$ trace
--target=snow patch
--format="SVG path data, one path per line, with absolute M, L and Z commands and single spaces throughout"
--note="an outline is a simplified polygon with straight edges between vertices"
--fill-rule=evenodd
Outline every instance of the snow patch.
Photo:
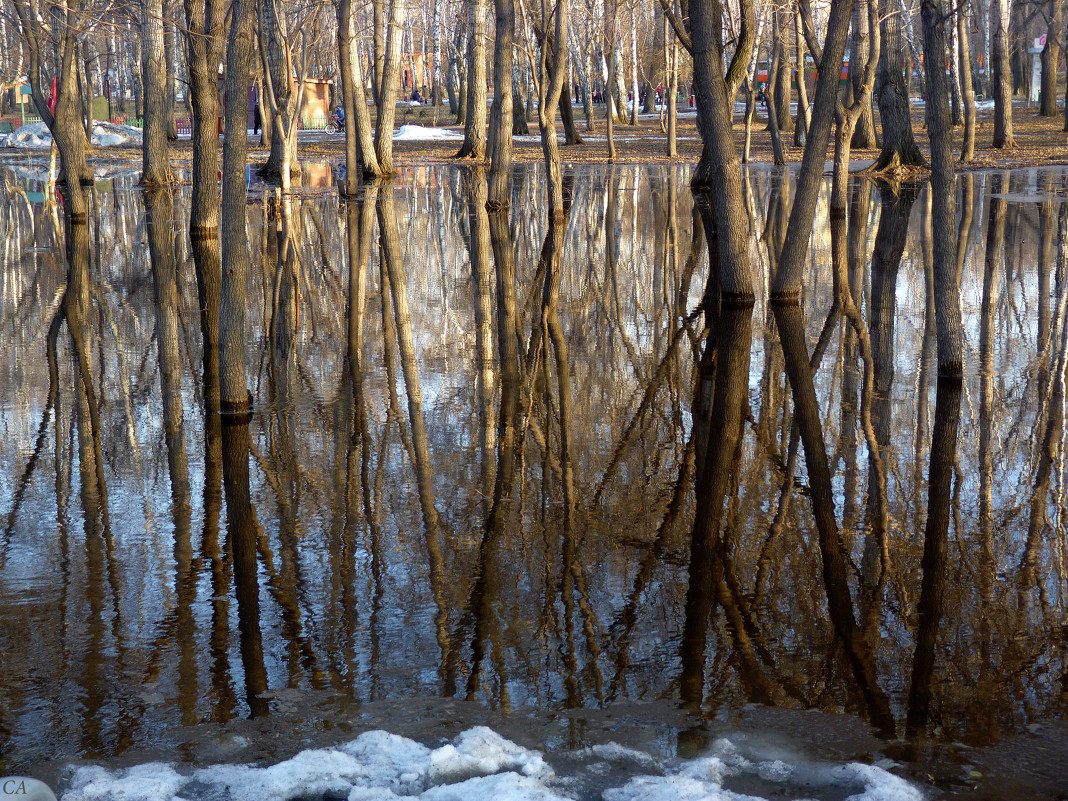
M 462 132 L 445 128 L 430 128 L 423 126 L 411 124 L 402 125 L 393 138 L 396 141 L 462 141 L 464 137 Z
M 540 752 L 524 748 L 485 727 L 470 728 L 435 750 L 386 731 L 372 731 L 336 748 L 307 750 L 274 765 L 226 764 L 188 770 L 164 763 L 150 763 L 116 771 L 93 765 L 76 769 L 62 801 L 310 801 L 314 799 L 346 799 L 350 801 L 468 801 L 473 798 L 500 801 L 569 801 L 575 777 L 557 777 Z M 594 746 L 570 753 L 595 771 L 602 801 L 763 801 L 760 797 L 729 790 L 731 777 L 749 776 L 748 791 L 768 793 L 772 797 L 800 797 L 834 788 L 836 797 L 848 796 L 845 801 L 923 801 L 924 793 L 907 781 L 877 766 L 857 763 L 834 764 L 809 760 L 800 754 L 755 749 L 743 736 L 741 748 L 727 738 L 717 740 L 703 757 L 687 760 L 659 760 L 644 752 L 614 744 Z M 599 770 L 611 763 L 623 771 Z
M 142 129 L 131 126 L 98 121 L 93 124 L 91 144 L 96 147 L 111 147 L 132 144 L 140 144 L 142 140 Z M 9 147 L 50 148 L 52 141 L 52 137 L 47 125 L 43 122 L 22 126 L 4 137 L 4 144 Z

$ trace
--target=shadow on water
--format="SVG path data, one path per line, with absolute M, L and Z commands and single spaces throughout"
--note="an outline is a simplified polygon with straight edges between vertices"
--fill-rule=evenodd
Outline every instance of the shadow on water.
M 431 738 L 486 721 L 530 745 L 560 749 L 613 740 L 689 757 L 730 728 L 786 738 L 805 720 L 816 753 L 843 760 L 898 751 L 947 787 L 1030 736 L 1065 754 L 1057 723 L 1068 697 L 1065 637 L 1064 374 L 1068 351 L 1068 215 L 1061 172 L 973 173 L 959 178 L 958 250 L 952 275 L 936 275 L 927 187 L 853 181 L 847 214 L 817 221 L 801 298 L 788 302 L 721 300 L 716 224 L 673 166 L 569 172 L 564 219 L 545 220 L 541 171 L 518 169 L 510 209 L 487 212 L 485 174 L 434 166 L 344 200 L 322 193 L 261 193 L 248 208 L 251 264 L 245 313 L 251 411 L 219 412 L 219 242 L 207 232 L 189 240 L 186 190 L 137 190 L 120 180 L 91 196 L 90 223 L 66 219 L 49 195 L 6 173 L 0 223 L 10 234 L 0 285 L 0 421 L 8 435 L 0 449 L 0 766 L 14 768 L 165 752 L 191 762 L 285 756 L 300 742 L 332 743 L 371 727 Z M 766 288 L 776 272 L 794 189 L 788 172 L 750 173 L 755 284 Z M 938 374 L 939 305 L 956 295 L 962 304 L 967 356 L 963 378 Z

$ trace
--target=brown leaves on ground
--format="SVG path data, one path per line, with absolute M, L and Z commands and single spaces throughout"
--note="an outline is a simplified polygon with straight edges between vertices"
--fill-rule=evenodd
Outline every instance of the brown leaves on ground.
M 1068 133 L 1064 132 L 1064 117 L 1049 118 L 1038 116 L 1037 107 L 1028 107 L 1018 100 L 1013 109 L 1014 148 L 997 150 L 990 147 L 993 133 L 993 109 L 978 109 L 975 159 L 966 165 L 958 163 L 958 169 L 981 169 L 1068 164 Z M 667 138 L 657 118 L 641 117 L 639 126 L 615 125 L 614 132 L 617 154 L 616 163 L 694 163 L 700 157 L 701 146 L 693 110 L 680 105 L 677 129 L 677 157 L 667 157 Z M 587 131 L 582 109 L 576 109 L 576 122 L 586 143 L 576 146 L 559 145 L 562 161 L 572 164 L 609 164 L 603 105 L 595 108 L 594 131 Z M 460 163 L 456 156 L 458 140 L 442 141 L 394 141 L 394 162 L 399 167 L 429 163 Z M 302 160 L 343 158 L 344 140 L 339 134 L 309 132 L 302 135 L 299 147 Z M 766 120 L 758 116 L 754 119 L 749 160 L 754 163 L 772 163 L 771 135 L 766 129 Z M 541 162 L 543 154 L 536 127 L 532 126 L 532 135 L 514 138 L 514 162 L 519 163 Z M 924 131 L 924 107 L 916 104 L 911 115 L 917 143 L 929 158 L 929 143 Z M 94 150 L 95 155 L 105 161 L 138 158 L 139 148 Z M 191 144 L 188 139 L 170 143 L 175 160 L 191 160 Z M 784 146 L 787 162 L 800 162 L 803 148 L 785 146 L 792 142 L 792 136 L 785 136 Z M 874 161 L 879 151 L 854 149 L 851 154 L 853 161 Z M 250 142 L 250 159 L 265 160 L 269 149 Z M 740 153 L 744 143 L 744 122 L 738 121 L 733 128 Z M 956 127 L 954 131 L 954 151 L 959 155 L 964 127 Z M 429 111 L 422 118 L 398 119 L 398 125 L 407 121 L 430 126 Z M 833 141 L 828 147 L 827 160 L 833 157 Z M 447 110 L 441 110 L 438 119 L 448 118 Z M 462 126 L 450 125 L 451 129 L 461 132 Z

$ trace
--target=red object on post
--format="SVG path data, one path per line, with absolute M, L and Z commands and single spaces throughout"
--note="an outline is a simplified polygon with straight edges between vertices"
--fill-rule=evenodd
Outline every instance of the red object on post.
M 52 80 L 49 95 L 47 99 L 46 105 L 50 113 L 54 116 L 58 98 L 58 93 L 57 78 L 55 75 Z

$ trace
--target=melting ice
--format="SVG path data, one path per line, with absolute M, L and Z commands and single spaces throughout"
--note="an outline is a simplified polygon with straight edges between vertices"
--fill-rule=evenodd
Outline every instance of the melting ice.
M 462 801 L 488 799 L 499 801 L 728 801 L 760 801 L 765 797 L 732 790 L 729 786 L 759 787 L 774 798 L 812 799 L 831 798 L 849 801 L 923 801 L 921 789 L 880 767 L 858 763 L 834 765 L 778 755 L 742 752 L 728 739 L 717 740 L 706 754 L 693 760 L 661 760 L 643 752 L 614 745 L 601 745 L 569 753 L 567 763 L 574 766 L 563 775 L 555 772 L 540 752 L 523 748 L 485 727 L 474 727 L 436 749 L 384 731 L 370 731 L 339 747 L 303 751 L 290 759 L 267 767 L 244 764 L 225 764 L 189 770 L 170 763 L 150 763 L 113 771 L 97 766 L 76 768 L 61 801 L 400 801 Z

